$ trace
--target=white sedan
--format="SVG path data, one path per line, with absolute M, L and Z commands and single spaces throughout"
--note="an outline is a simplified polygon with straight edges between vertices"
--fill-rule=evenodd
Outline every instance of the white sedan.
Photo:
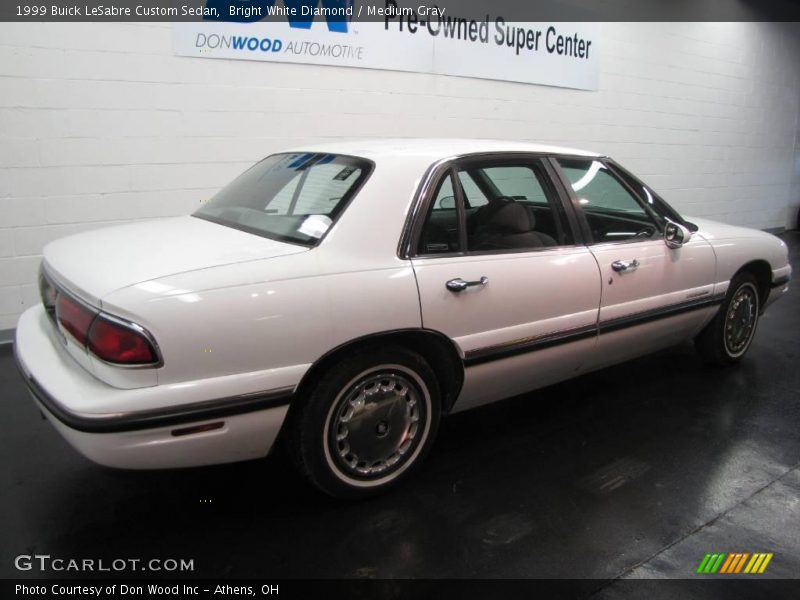
M 382 490 L 408 476 L 432 446 L 441 416 L 532 390 L 693 338 L 702 356 L 712 363 L 733 364 L 745 356 L 763 310 L 786 291 L 791 272 L 785 243 L 765 232 L 680 216 L 658 194 L 612 160 L 590 152 L 530 144 L 476 140 L 397 140 L 335 143 L 272 155 L 250 168 L 190 216 L 117 226 L 60 239 L 46 247 L 40 277 L 42 303 L 26 311 L 19 320 L 15 348 L 19 366 L 40 410 L 77 450 L 102 465 L 138 469 L 207 465 L 266 456 L 279 438 L 309 481 L 331 495 L 352 497 Z

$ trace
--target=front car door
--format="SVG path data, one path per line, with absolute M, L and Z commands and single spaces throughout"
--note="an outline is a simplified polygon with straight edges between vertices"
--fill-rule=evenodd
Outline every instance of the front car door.
M 423 326 L 440 332 L 454 340 L 463 353 L 466 368 L 464 388 L 453 410 L 461 410 L 569 378 L 591 359 L 597 338 L 596 328 L 601 287 L 599 271 L 594 255 L 576 237 L 576 223 L 566 196 L 553 182 L 554 170 L 547 160 L 534 155 L 502 154 L 466 158 L 442 165 L 429 177 L 406 252 L 413 265 L 419 288 Z
M 695 335 L 717 310 L 720 299 L 713 296 L 715 265 L 715 254 L 710 245 L 699 236 L 693 236 L 689 242 L 677 249 L 668 249 L 663 238 L 664 227 L 669 220 L 681 219 L 654 192 L 612 162 L 600 158 L 558 157 L 552 160 L 581 220 L 591 253 L 596 257 L 602 278 L 602 297 L 598 321 L 599 335 L 597 351 L 587 368 L 599 368 L 668 346 Z

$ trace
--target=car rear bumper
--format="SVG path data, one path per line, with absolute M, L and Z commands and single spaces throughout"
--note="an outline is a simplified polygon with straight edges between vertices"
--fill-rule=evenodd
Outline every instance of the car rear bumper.
M 80 367 L 57 343 L 43 309 L 35 307 L 23 314 L 17 328 L 15 355 L 19 369 L 38 407 L 64 438 L 83 455 L 97 463 L 118 468 L 141 469 L 185 467 L 231 462 L 261 457 L 269 453 L 285 418 L 292 395 L 292 385 L 266 391 L 208 399 L 202 389 L 213 385 L 213 380 L 189 382 L 182 403 L 158 406 L 147 403 L 147 395 L 156 393 L 159 386 L 134 390 L 122 390 L 103 384 Z M 107 409 L 119 399 L 119 405 L 130 404 L 124 400 L 137 393 L 148 406 L 146 410 L 111 412 Z M 86 402 L 101 399 L 106 410 L 89 411 L 75 409 L 76 398 Z

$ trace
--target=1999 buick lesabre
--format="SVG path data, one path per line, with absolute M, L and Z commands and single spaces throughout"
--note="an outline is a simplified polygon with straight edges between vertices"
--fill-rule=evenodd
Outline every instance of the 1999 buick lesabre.
M 521 143 L 460 140 L 390 140 L 337 143 L 273 155 L 253 166 L 190 216 L 125 225 L 71 236 L 46 246 L 40 279 L 42 303 L 26 311 L 19 321 L 15 346 L 19 367 L 40 409 L 73 446 L 98 464 L 135 469 L 194 466 L 267 456 L 279 436 L 308 480 L 331 495 L 356 496 L 387 488 L 410 474 L 431 448 L 441 416 L 538 388 L 694 338 L 702 357 L 719 365 L 738 362 L 749 348 L 760 314 L 787 289 L 791 272 L 785 243 L 768 233 L 697 219 L 689 223 L 645 184 L 608 158 L 588 152 Z

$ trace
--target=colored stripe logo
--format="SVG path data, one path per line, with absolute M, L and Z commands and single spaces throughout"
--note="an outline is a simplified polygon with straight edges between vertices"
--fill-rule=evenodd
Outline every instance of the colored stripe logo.
M 696 573 L 701 574 L 763 574 L 774 555 L 774 553 L 707 553 L 697 568 Z

